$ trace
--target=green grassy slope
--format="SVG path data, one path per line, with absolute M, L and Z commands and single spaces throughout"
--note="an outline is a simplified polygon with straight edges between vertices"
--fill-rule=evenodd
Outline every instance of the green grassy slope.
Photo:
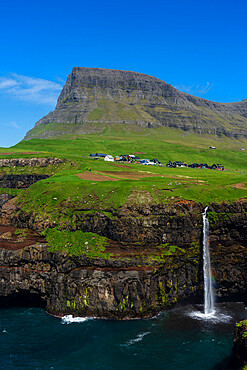
M 247 148 L 247 141 L 239 141 L 227 138 L 223 139 L 210 137 L 202 137 L 198 135 L 173 129 L 163 128 L 148 130 L 134 126 L 123 129 L 122 125 L 107 125 L 103 134 L 82 135 L 76 138 L 68 137 L 63 140 L 38 140 L 24 141 L 9 149 L 0 149 L 0 158 L 31 157 L 49 157 L 54 156 L 67 160 L 57 166 L 41 167 L 32 168 L 28 167 L 2 168 L 5 173 L 44 173 L 53 175 L 49 178 L 38 182 L 24 190 L 8 190 L 12 194 L 18 194 L 17 200 L 23 211 L 32 212 L 42 223 L 45 219 L 47 223 L 42 225 L 43 230 L 57 224 L 59 228 L 65 229 L 72 228 L 78 213 L 93 213 L 99 211 L 113 218 L 111 211 L 120 207 L 124 204 L 131 204 L 142 205 L 182 201 L 183 199 L 201 202 L 205 205 L 214 202 L 231 202 L 241 198 L 247 198 L 247 150 L 241 152 L 241 148 Z M 178 160 L 190 163 L 194 162 L 211 164 L 220 162 L 227 170 L 223 171 L 182 168 L 171 168 L 155 166 L 144 166 L 136 164 L 120 164 L 106 162 L 102 159 L 96 160 L 89 158 L 89 153 L 100 152 L 114 155 L 138 153 L 141 158 L 157 158 L 165 165 L 169 160 L 173 161 Z M 104 175 L 119 181 L 107 181 L 83 180 L 75 175 L 84 173 L 93 175 Z M 132 174 L 133 179 L 121 178 Z M 151 177 L 140 178 L 144 173 Z M 210 145 L 216 146 L 215 150 L 209 149 Z M 7 192 L 5 188 L 0 192 Z M 56 237 L 52 234 L 51 238 Z
M 239 149 L 247 147 L 247 141 L 241 142 L 227 138 L 223 139 L 210 137 L 202 137 L 198 135 L 168 128 L 159 128 L 151 130 L 138 128 L 134 126 L 123 129 L 121 125 L 109 125 L 101 135 L 97 134 L 83 135 L 73 139 L 69 138 L 62 140 L 38 140 L 24 141 L 11 148 L 0 150 L 3 153 L 0 158 L 23 157 L 35 157 L 54 156 L 67 159 L 68 161 L 54 169 L 54 167 L 33 169 L 29 168 L 3 169 L 17 173 L 44 172 L 49 173 L 56 172 L 54 176 L 48 180 L 53 186 L 49 185 L 49 192 L 57 184 L 63 183 L 63 195 L 69 196 L 69 192 L 78 193 L 71 188 L 79 185 L 79 193 L 83 187 L 83 192 L 91 191 L 91 182 L 77 178 L 74 173 L 82 172 L 90 167 L 93 173 L 97 171 L 148 171 L 160 176 L 147 178 L 139 180 L 127 180 L 100 182 L 93 186 L 94 189 L 116 188 L 132 189 L 136 188 L 151 191 L 152 185 L 156 185 L 156 189 L 163 188 L 165 184 L 176 181 L 182 185 L 177 185 L 175 189 L 164 197 L 162 194 L 152 194 L 156 201 L 163 201 L 167 198 L 178 196 L 187 199 L 206 202 L 212 201 L 231 200 L 247 195 L 246 190 L 233 188 L 233 184 L 247 182 L 247 152 Z M 228 171 L 219 171 L 182 168 L 170 169 L 165 167 L 149 166 L 142 166 L 134 164 L 129 164 L 124 167 L 116 167 L 115 164 L 105 162 L 101 159 L 97 161 L 87 158 L 91 152 L 101 152 L 116 155 L 143 152 L 139 156 L 143 158 L 158 158 L 164 165 L 169 161 L 181 160 L 189 164 L 193 162 L 206 163 L 210 165 L 214 163 L 221 163 Z M 42 182 L 30 188 L 27 193 L 41 186 Z M 209 149 L 210 145 L 216 146 L 216 150 Z M 69 163 L 73 161 L 74 167 Z M 67 184 L 70 184 L 66 192 Z M 200 182 L 200 186 L 196 183 Z

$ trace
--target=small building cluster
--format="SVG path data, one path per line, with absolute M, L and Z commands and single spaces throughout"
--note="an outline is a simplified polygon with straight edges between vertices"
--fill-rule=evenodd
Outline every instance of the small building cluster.
M 123 155 L 112 157 L 114 156 L 106 154 L 100 153 L 90 153 L 90 158 L 96 159 L 96 160 L 100 158 L 104 158 L 105 161 L 111 162 L 130 163 L 134 163 L 144 165 L 155 165 L 164 166 L 158 159 L 154 158 L 150 160 L 148 159 L 141 159 L 137 156 L 133 155 L 121 154 Z M 170 168 L 183 167 L 202 169 L 211 169 L 224 170 L 224 166 L 223 166 L 219 164 L 214 164 L 210 166 L 208 164 L 204 163 L 193 163 L 188 165 L 185 163 L 181 161 L 172 161 L 174 162 L 169 161 L 165 166 Z
M 210 166 L 208 164 L 204 163 L 194 163 L 187 165 L 186 163 L 178 161 L 174 161 L 174 162 L 169 161 L 166 166 L 167 167 L 171 168 L 182 167 L 186 167 L 196 169 L 194 168 L 201 169 L 211 169 L 224 170 L 224 166 L 223 166 L 220 164 L 214 164 Z
M 94 153 L 96 154 L 91 153 L 90 156 L 91 158 L 96 159 L 101 158 L 103 157 L 105 161 L 118 162 L 133 163 L 145 165 L 161 165 L 161 163 L 157 160 L 159 159 L 154 158 L 150 160 L 148 159 L 140 159 L 140 157 L 133 155 L 121 154 L 120 156 L 116 156 L 114 157 L 110 155 L 106 154 L 98 153 Z

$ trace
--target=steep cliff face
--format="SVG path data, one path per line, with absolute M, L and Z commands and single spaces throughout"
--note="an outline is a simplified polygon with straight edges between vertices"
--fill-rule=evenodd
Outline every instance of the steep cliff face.
M 64 161 L 57 158 L 13 158 L 9 159 L 3 158 L 5 159 L 0 159 L 0 167 L 4 170 L 0 174 L 0 188 L 19 189 L 27 188 L 36 182 L 43 179 L 47 179 L 51 175 L 31 173 L 27 174 L 6 174 L 6 168 L 10 168 L 15 169 L 15 167 L 27 167 L 32 170 L 35 167 L 40 167 L 44 168 L 48 166 L 52 165 L 54 169 L 60 164 L 64 162 Z M 0 208 L 1 206 L 1 197 L 0 199 Z M 7 194 L 3 195 L 7 197 Z
M 116 123 L 125 124 L 132 123 L 145 127 L 164 126 L 181 128 L 185 130 L 192 129 L 199 133 L 225 134 L 231 136 L 247 137 L 247 101 L 226 104 L 216 103 L 180 92 L 170 85 L 151 76 L 133 72 L 92 68 L 86 68 L 74 67 L 58 99 L 55 111 L 51 112 L 36 123 L 35 128 L 28 132 L 25 139 L 44 138 L 66 134 L 79 134 L 103 131 L 104 126 L 94 125 L 98 123 Z
M 111 253 L 111 258 L 89 258 L 86 253 L 79 256 L 70 255 L 66 252 L 51 252 L 45 241 L 36 243 L 33 235 L 23 240 L 16 237 L 16 227 L 26 230 L 37 230 L 40 226 L 34 216 L 25 214 L 16 208 L 14 198 L 2 205 L 0 236 L 0 304 L 36 297 L 43 302 L 48 312 L 58 315 L 70 314 L 86 316 L 113 317 L 117 318 L 148 317 L 176 303 L 188 300 L 203 302 L 202 239 L 202 219 L 201 212 L 203 207 L 199 204 L 193 203 L 140 207 L 126 207 L 114 215 L 114 219 L 97 214 L 81 216 L 75 223 L 75 228 L 85 231 L 94 231 L 111 239 L 105 251 Z M 234 299 L 246 301 L 247 283 L 246 254 L 247 202 L 239 202 L 232 204 L 210 205 L 208 214 L 210 221 L 210 246 L 218 298 L 223 300 Z M 166 244 L 169 250 L 165 252 L 156 245 L 162 243 Z M 6 228 L 13 227 L 6 235 Z M 25 244 L 26 239 L 30 241 Z
M 230 364 L 229 369 L 245 369 L 247 365 L 247 320 L 244 320 L 236 324 L 235 330 L 233 338 L 233 345 L 232 356 Z
M 123 260 L 92 260 L 84 256 L 72 257 L 64 253 L 55 253 L 49 252 L 46 245 L 37 245 L 18 250 L 1 249 L 0 258 L 0 272 L 1 276 L 0 291 L 0 302 L 5 303 L 22 300 L 22 296 L 35 295 L 45 302 L 46 310 L 53 314 L 62 315 L 69 313 L 76 315 L 123 318 L 134 317 L 150 316 L 180 300 L 196 295 L 200 289 L 198 285 L 198 272 L 192 259 L 186 262 L 174 257 L 173 262 L 168 258 L 169 263 L 159 266 L 142 266 L 140 258 L 134 261 Z

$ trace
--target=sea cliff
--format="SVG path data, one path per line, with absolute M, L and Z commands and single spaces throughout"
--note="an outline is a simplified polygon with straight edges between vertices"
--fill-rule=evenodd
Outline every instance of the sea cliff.
M 103 257 L 93 257 L 86 251 L 80 255 L 74 255 L 67 249 L 59 251 L 52 250 L 45 239 L 38 234 L 46 226 L 44 220 L 36 219 L 34 214 L 23 212 L 15 203 L 15 199 L 2 196 L 0 245 L 1 249 L 0 260 L 0 294 L 2 303 L 11 303 L 26 300 L 34 300 L 45 306 L 48 312 L 57 315 L 74 314 L 72 315 L 124 318 L 149 317 L 179 302 L 201 302 L 203 295 L 202 242 L 202 205 L 194 202 L 177 202 L 165 205 L 133 206 L 120 208 L 113 216 L 98 213 L 83 215 L 74 222 L 72 231 L 81 230 L 85 232 L 93 232 L 109 239 Z M 247 204 L 244 200 L 230 204 L 210 204 L 209 208 L 211 261 L 217 286 L 216 292 L 218 299 L 246 301 L 246 254 Z

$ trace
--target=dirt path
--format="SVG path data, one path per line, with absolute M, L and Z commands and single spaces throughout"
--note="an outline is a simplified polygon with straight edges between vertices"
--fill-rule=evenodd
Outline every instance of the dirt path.
M 159 177 L 162 175 L 147 172 L 143 171 L 122 171 L 124 172 L 118 171 L 101 171 L 102 174 L 104 174 L 116 177 L 120 179 L 132 179 L 136 180 L 147 177 Z
M 110 177 L 94 173 L 88 172 L 83 172 L 85 173 L 77 174 L 76 175 L 76 176 L 83 180 L 96 181 L 119 181 L 120 179 Z
M 86 172 L 80 174 L 76 174 L 79 178 L 83 180 L 96 181 L 118 181 L 122 179 L 127 179 L 138 180 L 147 177 L 160 177 L 161 175 L 144 172 L 126 171 L 102 171 L 95 173 L 90 172 L 86 171 Z
M 239 183 L 231 185 L 234 189 L 235 188 L 247 190 L 246 183 Z
M 86 171 L 83 173 L 79 173 L 75 175 L 79 177 L 79 178 L 83 180 L 94 181 L 118 181 L 122 179 L 139 180 L 143 178 L 152 177 L 164 177 L 164 180 L 171 179 L 178 180 L 176 181 L 181 181 L 194 182 L 201 185 L 206 182 L 203 180 L 197 180 L 191 177 L 178 175 L 176 178 L 176 176 L 166 175 L 157 174 L 149 171 L 143 171 L 139 170 L 137 171 L 102 171 L 92 172 Z

